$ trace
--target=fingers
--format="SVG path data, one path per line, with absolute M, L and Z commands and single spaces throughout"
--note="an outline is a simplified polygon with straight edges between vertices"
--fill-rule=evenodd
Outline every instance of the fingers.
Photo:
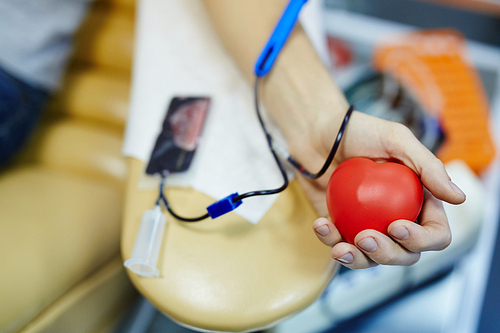
M 318 218 L 313 224 L 313 228 L 317 237 L 323 243 L 328 246 L 332 247 L 339 242 L 343 239 L 337 229 L 332 222 L 325 218 Z
M 355 242 L 356 246 L 342 241 L 342 238 L 337 229 L 332 222 L 325 218 L 319 218 L 314 222 L 313 227 L 317 236 L 324 244 L 332 247 L 331 257 L 345 266 L 354 269 L 363 269 L 377 264 L 390 265 L 411 265 L 418 261 L 420 257 L 420 253 L 414 253 L 407 250 L 390 238 L 374 230 L 366 230 L 359 233 L 356 237 Z
M 376 263 L 384 265 L 396 265 L 407 266 L 412 265 L 418 261 L 420 257 L 420 252 L 411 252 L 401 246 L 389 237 L 379 232 L 372 230 L 364 230 L 356 235 L 355 242 L 356 246 L 367 256 Z
M 411 266 L 418 261 L 422 252 L 426 251 L 443 250 L 451 243 L 451 233 L 442 202 L 434 197 L 430 192 L 426 191 L 423 209 L 420 217 L 421 221 L 420 225 L 414 222 L 405 220 L 394 221 L 389 227 L 388 231 L 392 238 L 373 230 L 365 230 L 359 233 L 355 239 L 356 246 L 343 242 L 337 243 L 332 250 L 332 257 L 347 267 L 354 269 L 368 268 L 374 264 Z
M 445 249 L 451 242 L 452 237 L 451 232 L 445 212 L 442 204 L 443 203 L 427 192 L 425 197 L 424 204 L 420 218 L 420 225 L 410 221 L 402 220 L 393 222 L 388 228 L 389 233 L 398 243 L 411 252 L 417 252 L 439 250 Z
M 336 260 L 346 267 L 353 269 L 362 269 L 374 266 L 377 264 L 363 253 L 360 249 L 355 246 L 345 242 L 340 242 L 333 247 L 331 253 L 332 258 Z
M 345 242 L 340 242 L 333 246 L 331 254 L 332 258 L 338 261 L 345 266 L 352 269 L 364 269 L 378 264 L 387 265 L 396 265 L 407 266 L 412 265 L 418 261 L 420 257 L 420 253 L 414 253 L 407 250 L 395 242 L 390 238 L 383 234 L 374 230 L 364 230 L 357 235 L 355 239 L 355 246 Z
M 326 245 L 332 247 L 332 253 L 331 251 L 332 258 L 338 261 L 347 267 L 356 269 L 367 268 L 376 264 L 367 257 L 356 247 L 348 243 L 342 241 L 342 237 L 333 223 L 325 218 L 318 218 L 313 224 L 313 228 L 319 240 Z
M 383 143 L 389 155 L 401 161 L 406 165 L 414 170 L 420 178 L 424 186 L 437 198 L 453 204 L 459 204 L 465 201 L 466 197 L 459 187 L 452 182 L 444 167 L 443 163 L 430 152 L 411 132 L 407 127 L 396 123 L 387 122 L 385 125 L 391 128 L 391 135 L 386 136 Z

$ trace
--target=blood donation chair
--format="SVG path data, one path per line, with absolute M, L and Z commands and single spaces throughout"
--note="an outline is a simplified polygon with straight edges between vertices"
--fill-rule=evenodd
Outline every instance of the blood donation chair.
M 12 166 L 0 173 L 0 315 L 0 332 L 110 332 L 116 323 L 138 295 L 125 273 L 119 251 L 120 229 L 123 208 L 124 188 L 128 167 L 121 153 L 122 134 L 128 109 L 129 81 L 133 44 L 134 0 L 101 0 L 93 5 L 76 38 L 73 57 L 61 90 L 54 97 L 34 137 Z
M 135 287 L 160 311 L 182 325 L 201 331 L 241 332 L 258 330 L 272 326 L 306 308 L 320 296 L 336 272 L 338 265 L 330 256 L 331 248 L 319 242 L 313 231 L 312 224 L 317 216 L 304 195 L 296 178 L 286 190 L 278 195 L 274 203 L 256 225 L 233 212 L 219 217 L 194 223 L 179 222 L 161 208 L 167 217 L 156 267 L 159 271 L 159 277 L 142 277 L 127 269 L 127 273 Z M 178 49 L 181 54 L 187 50 L 167 44 L 169 39 L 161 36 L 173 34 L 192 43 L 189 32 L 182 29 L 175 31 L 175 20 L 168 20 L 162 11 L 174 10 L 176 6 L 160 1 L 142 1 L 137 20 L 137 42 L 133 65 L 132 105 L 130 119 L 135 119 L 128 129 L 127 144 L 131 142 L 133 126 L 146 117 L 157 104 L 152 102 L 157 97 L 170 101 L 166 85 L 170 84 L 183 95 L 189 93 L 189 85 L 179 87 L 175 82 L 186 80 L 188 69 L 180 79 L 169 72 L 162 72 L 166 63 L 177 64 L 168 54 Z M 159 194 L 158 181 L 150 187 L 144 173 L 147 161 L 130 157 L 121 243 L 122 259 L 127 260 L 132 258 L 143 214 L 154 207 Z M 167 181 L 166 198 L 177 215 L 188 217 L 196 216 L 219 198 L 210 197 L 190 187 L 176 187 Z M 205 56 L 217 65 L 225 51 L 217 35 L 206 26 L 193 24 L 192 29 L 204 29 L 203 38 L 216 50 L 215 55 L 208 52 Z M 185 10 L 179 10 L 180 19 L 186 17 L 194 22 L 210 22 L 199 1 L 182 1 Z M 210 112 L 221 111 L 220 104 L 214 103 Z M 140 126 L 139 138 L 144 138 L 146 127 Z M 158 131 L 157 127 L 149 123 L 147 130 Z M 223 79 L 229 85 L 239 81 L 235 75 L 234 81 Z M 200 145 L 208 141 L 202 134 Z M 243 166 L 234 172 L 245 173 Z M 157 75 L 166 80 L 157 83 Z M 270 154 L 264 144 L 263 154 Z M 148 234 L 154 234 L 156 229 L 150 228 Z M 259 129 L 255 136 L 264 134 Z M 229 70 L 230 65 L 219 70 Z M 202 57 L 202 51 L 195 56 Z

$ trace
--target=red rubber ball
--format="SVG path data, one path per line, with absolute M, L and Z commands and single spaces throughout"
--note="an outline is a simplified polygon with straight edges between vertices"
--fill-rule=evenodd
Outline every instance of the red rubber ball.
M 354 239 L 359 232 L 366 229 L 373 229 L 388 235 L 387 227 L 396 220 L 403 219 L 412 221 L 416 220 L 421 210 L 423 202 L 423 189 L 419 178 L 414 171 L 402 164 L 391 162 L 378 163 L 366 158 L 352 158 L 340 164 L 332 175 L 328 183 L 326 196 L 328 209 L 333 222 L 346 242 L 354 244 Z

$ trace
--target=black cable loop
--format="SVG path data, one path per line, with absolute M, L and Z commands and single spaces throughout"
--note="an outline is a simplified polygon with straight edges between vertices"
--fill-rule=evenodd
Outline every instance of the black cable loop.
M 157 205 L 158 205 L 160 200 L 164 203 L 165 207 L 170 214 L 177 219 L 182 221 L 185 222 L 197 222 L 205 219 L 209 217 L 210 217 L 208 213 L 202 216 L 201 216 L 194 218 L 185 218 L 180 216 L 174 212 L 170 206 L 164 193 L 165 174 L 164 176 L 163 174 L 160 183 L 160 187 L 159 189 L 160 193 L 159 197 L 157 201 Z
M 316 179 L 322 176 L 326 172 L 334 158 L 337 151 L 340 145 L 343 136 L 353 111 L 354 111 L 354 105 L 351 105 L 346 113 L 333 145 L 326 160 L 324 164 L 318 173 L 314 174 L 305 169 L 300 163 L 291 156 L 289 156 L 287 160 L 302 174 L 307 177 L 311 179 Z
M 268 145 L 271 152 L 279 168 L 283 178 L 284 184 L 280 187 L 275 189 L 267 190 L 263 190 L 248 192 L 237 196 L 233 198 L 233 203 L 249 197 L 263 195 L 267 195 L 276 194 L 281 192 L 286 189 L 289 183 L 288 177 L 286 171 L 277 154 L 274 149 L 272 136 L 270 134 L 265 125 L 261 115 L 259 103 L 259 86 L 260 78 L 257 76 L 255 80 L 254 89 L 254 99 L 255 107 L 259 122 L 265 134 Z

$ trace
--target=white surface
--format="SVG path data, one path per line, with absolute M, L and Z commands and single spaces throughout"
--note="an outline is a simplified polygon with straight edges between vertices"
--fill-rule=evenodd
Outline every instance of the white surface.
M 185 174 L 168 176 L 167 185 L 191 186 L 217 200 L 236 192 L 243 193 L 249 191 L 276 188 L 282 185 L 282 176 L 269 150 L 255 113 L 253 101 L 253 88 L 248 84 L 219 40 L 200 1 L 194 0 L 141 0 L 138 7 L 136 25 L 136 43 L 134 57 L 131 108 L 126 130 L 124 149 L 124 154 L 147 162 L 160 129 L 170 100 L 175 96 L 211 96 L 211 105 L 200 143 L 189 171 Z M 235 212 L 253 223 L 257 223 L 276 200 L 277 195 L 248 198 Z M 313 7 L 312 13 L 308 13 L 306 21 L 316 23 L 306 31 L 311 34 L 319 33 Z M 145 179 L 141 186 L 157 186 L 157 181 L 149 182 Z
M 499 227 L 500 209 L 499 205 L 500 199 L 500 160 L 498 156 L 489 171 L 484 177 L 484 182 L 486 190 L 486 197 L 483 226 L 476 246 L 460 265 L 459 269 L 464 276 L 466 280 L 462 288 L 457 290 L 462 296 L 459 308 L 454 318 L 451 318 L 446 329 L 442 332 L 449 333 L 459 332 L 470 333 L 476 333 L 479 322 L 490 270 L 490 265 L 493 255 L 497 233 Z M 496 128 L 500 128 L 500 105 L 497 104 L 493 111 Z M 500 145 L 500 137 L 496 130 L 496 138 L 497 146 Z

